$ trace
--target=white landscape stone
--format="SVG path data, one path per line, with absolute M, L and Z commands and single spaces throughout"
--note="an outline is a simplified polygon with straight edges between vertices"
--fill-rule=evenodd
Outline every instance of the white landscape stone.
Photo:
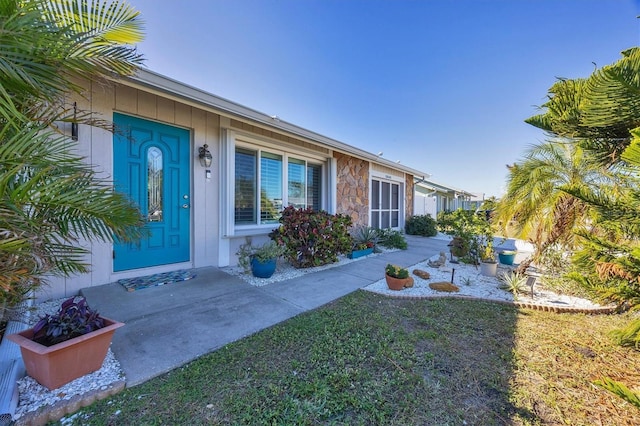
M 514 301 L 513 294 L 499 288 L 500 283 L 498 276 L 504 273 L 511 273 L 513 268 L 505 265 L 499 265 L 496 277 L 481 276 L 479 267 L 462 263 L 452 263 L 448 261 L 444 266 L 437 268 L 430 267 L 427 262 L 439 259 L 437 255 L 424 262 L 409 267 L 410 274 L 414 279 L 414 286 L 399 291 L 389 290 L 384 278 L 364 288 L 364 290 L 392 296 L 413 297 L 441 297 L 464 296 L 501 301 Z M 532 299 L 529 287 L 525 292 L 518 294 L 518 302 L 547 306 L 566 307 L 588 309 L 594 309 L 603 307 L 586 299 L 565 295 L 561 295 L 542 289 L 537 283 L 534 287 L 534 295 Z M 440 292 L 431 289 L 428 283 L 445 281 L 450 283 L 453 270 L 453 284 L 459 287 L 460 291 L 456 293 Z M 412 273 L 417 268 L 428 272 L 432 278 L 426 280 L 422 279 Z

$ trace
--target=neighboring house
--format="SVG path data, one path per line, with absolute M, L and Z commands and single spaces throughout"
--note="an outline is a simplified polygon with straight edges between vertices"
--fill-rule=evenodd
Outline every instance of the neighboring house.
M 420 180 L 416 179 L 414 191 L 414 215 L 421 215 L 428 214 L 435 219 L 440 211 L 453 211 L 459 208 L 467 210 L 475 210 L 477 202 L 471 201 L 478 198 L 475 194 L 456 188 L 437 183 L 427 178 Z
M 113 121 L 115 132 L 81 125 L 78 131 L 78 151 L 92 164 L 139 205 L 148 222 L 151 235 L 138 243 L 128 244 L 95 242 L 89 245 L 90 274 L 48 280 L 51 285 L 42 289 L 41 298 L 75 295 L 83 287 L 100 285 L 121 279 L 195 267 L 220 267 L 237 264 L 236 251 L 248 235 L 258 242 L 277 226 L 279 211 L 285 206 L 308 207 L 351 215 L 354 224 L 385 228 L 403 229 L 406 218 L 413 215 L 414 182 L 424 180 L 426 173 L 383 159 L 376 155 L 288 123 L 147 70 L 141 70 L 136 76 L 107 83 L 87 83 L 86 99 L 71 99 L 82 109 L 92 111 L 97 118 Z M 211 154 L 211 165 L 201 164 L 200 154 Z

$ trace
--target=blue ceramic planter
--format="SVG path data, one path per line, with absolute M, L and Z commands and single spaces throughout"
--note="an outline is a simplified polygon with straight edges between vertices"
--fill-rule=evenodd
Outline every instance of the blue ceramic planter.
M 356 250 L 352 251 L 348 256 L 350 259 L 354 259 L 368 255 L 372 253 L 373 253 L 373 248 L 366 248 L 368 249 Z
M 501 264 L 508 265 L 513 265 L 516 254 L 516 252 L 510 251 L 506 251 L 498 254 L 499 260 Z
M 251 262 L 252 272 L 255 277 L 262 278 L 269 278 L 274 274 L 276 267 L 276 258 L 265 262 L 261 262 L 255 258 L 252 258 Z

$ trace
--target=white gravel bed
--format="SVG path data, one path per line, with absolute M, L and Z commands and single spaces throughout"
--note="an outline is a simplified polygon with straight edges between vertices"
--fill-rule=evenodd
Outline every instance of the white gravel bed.
M 504 265 L 498 265 L 497 277 L 488 277 L 480 274 L 480 268 L 462 263 L 452 263 L 448 262 L 443 266 L 436 268 L 430 267 L 426 261 L 409 267 L 410 274 L 414 279 L 414 286 L 399 291 L 389 290 L 384 278 L 364 288 L 364 290 L 387 295 L 417 297 L 434 297 L 467 296 L 500 301 L 514 301 L 513 293 L 500 289 L 498 276 L 503 273 L 509 273 L 514 268 Z M 534 285 L 534 298 L 531 297 L 530 290 L 518 295 L 518 302 L 531 303 L 542 305 L 592 309 L 603 307 L 586 299 L 564 295 L 560 295 L 541 288 L 539 284 Z M 451 282 L 452 270 L 454 274 L 453 283 L 461 290 L 455 293 L 441 292 L 433 290 L 429 287 L 429 283 L 442 281 Z M 430 279 L 425 280 L 413 274 L 414 269 L 420 269 L 426 271 L 431 275 Z M 436 260 L 439 256 L 437 255 L 428 260 Z
M 254 277 L 250 271 L 246 272 L 239 266 L 233 266 L 221 268 L 224 272 L 232 275 L 237 276 L 252 285 L 257 287 L 298 277 L 308 274 L 332 268 L 346 264 L 359 261 L 369 257 L 376 256 L 381 253 L 397 251 L 400 249 L 389 249 L 381 247 L 379 253 L 374 253 L 355 259 L 351 259 L 345 256 L 339 256 L 338 262 L 311 268 L 295 268 L 289 263 L 281 259 L 278 262 L 276 272 L 269 278 L 262 278 Z
M 124 381 L 125 377 L 120 365 L 110 349 L 109 349 L 101 369 L 97 371 L 79 378 L 57 389 L 50 390 L 36 382 L 33 378 L 26 376 L 18 381 L 19 399 L 18 405 L 12 419 L 17 420 L 26 414 L 48 405 L 52 406 L 60 401 L 69 400 L 75 396 L 82 395 L 95 390 L 106 390 L 108 386 L 118 381 Z M 35 324 L 42 315 L 55 313 L 59 310 L 60 304 L 68 298 L 64 298 L 36 304 L 30 309 L 30 313 L 24 316 L 24 321 L 31 326 Z

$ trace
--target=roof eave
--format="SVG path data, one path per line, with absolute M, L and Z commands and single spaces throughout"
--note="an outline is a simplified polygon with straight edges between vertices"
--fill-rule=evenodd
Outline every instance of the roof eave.
M 352 155 L 425 179 L 431 175 L 423 171 L 404 166 L 392 161 L 384 159 L 372 153 L 336 140 L 263 113 L 173 79 L 141 67 L 135 75 L 127 77 L 118 81 L 126 84 L 128 82 L 172 95 L 179 98 L 193 101 L 199 104 L 222 112 L 232 116 L 239 117 L 253 121 L 326 146 L 334 150 L 347 154 Z

